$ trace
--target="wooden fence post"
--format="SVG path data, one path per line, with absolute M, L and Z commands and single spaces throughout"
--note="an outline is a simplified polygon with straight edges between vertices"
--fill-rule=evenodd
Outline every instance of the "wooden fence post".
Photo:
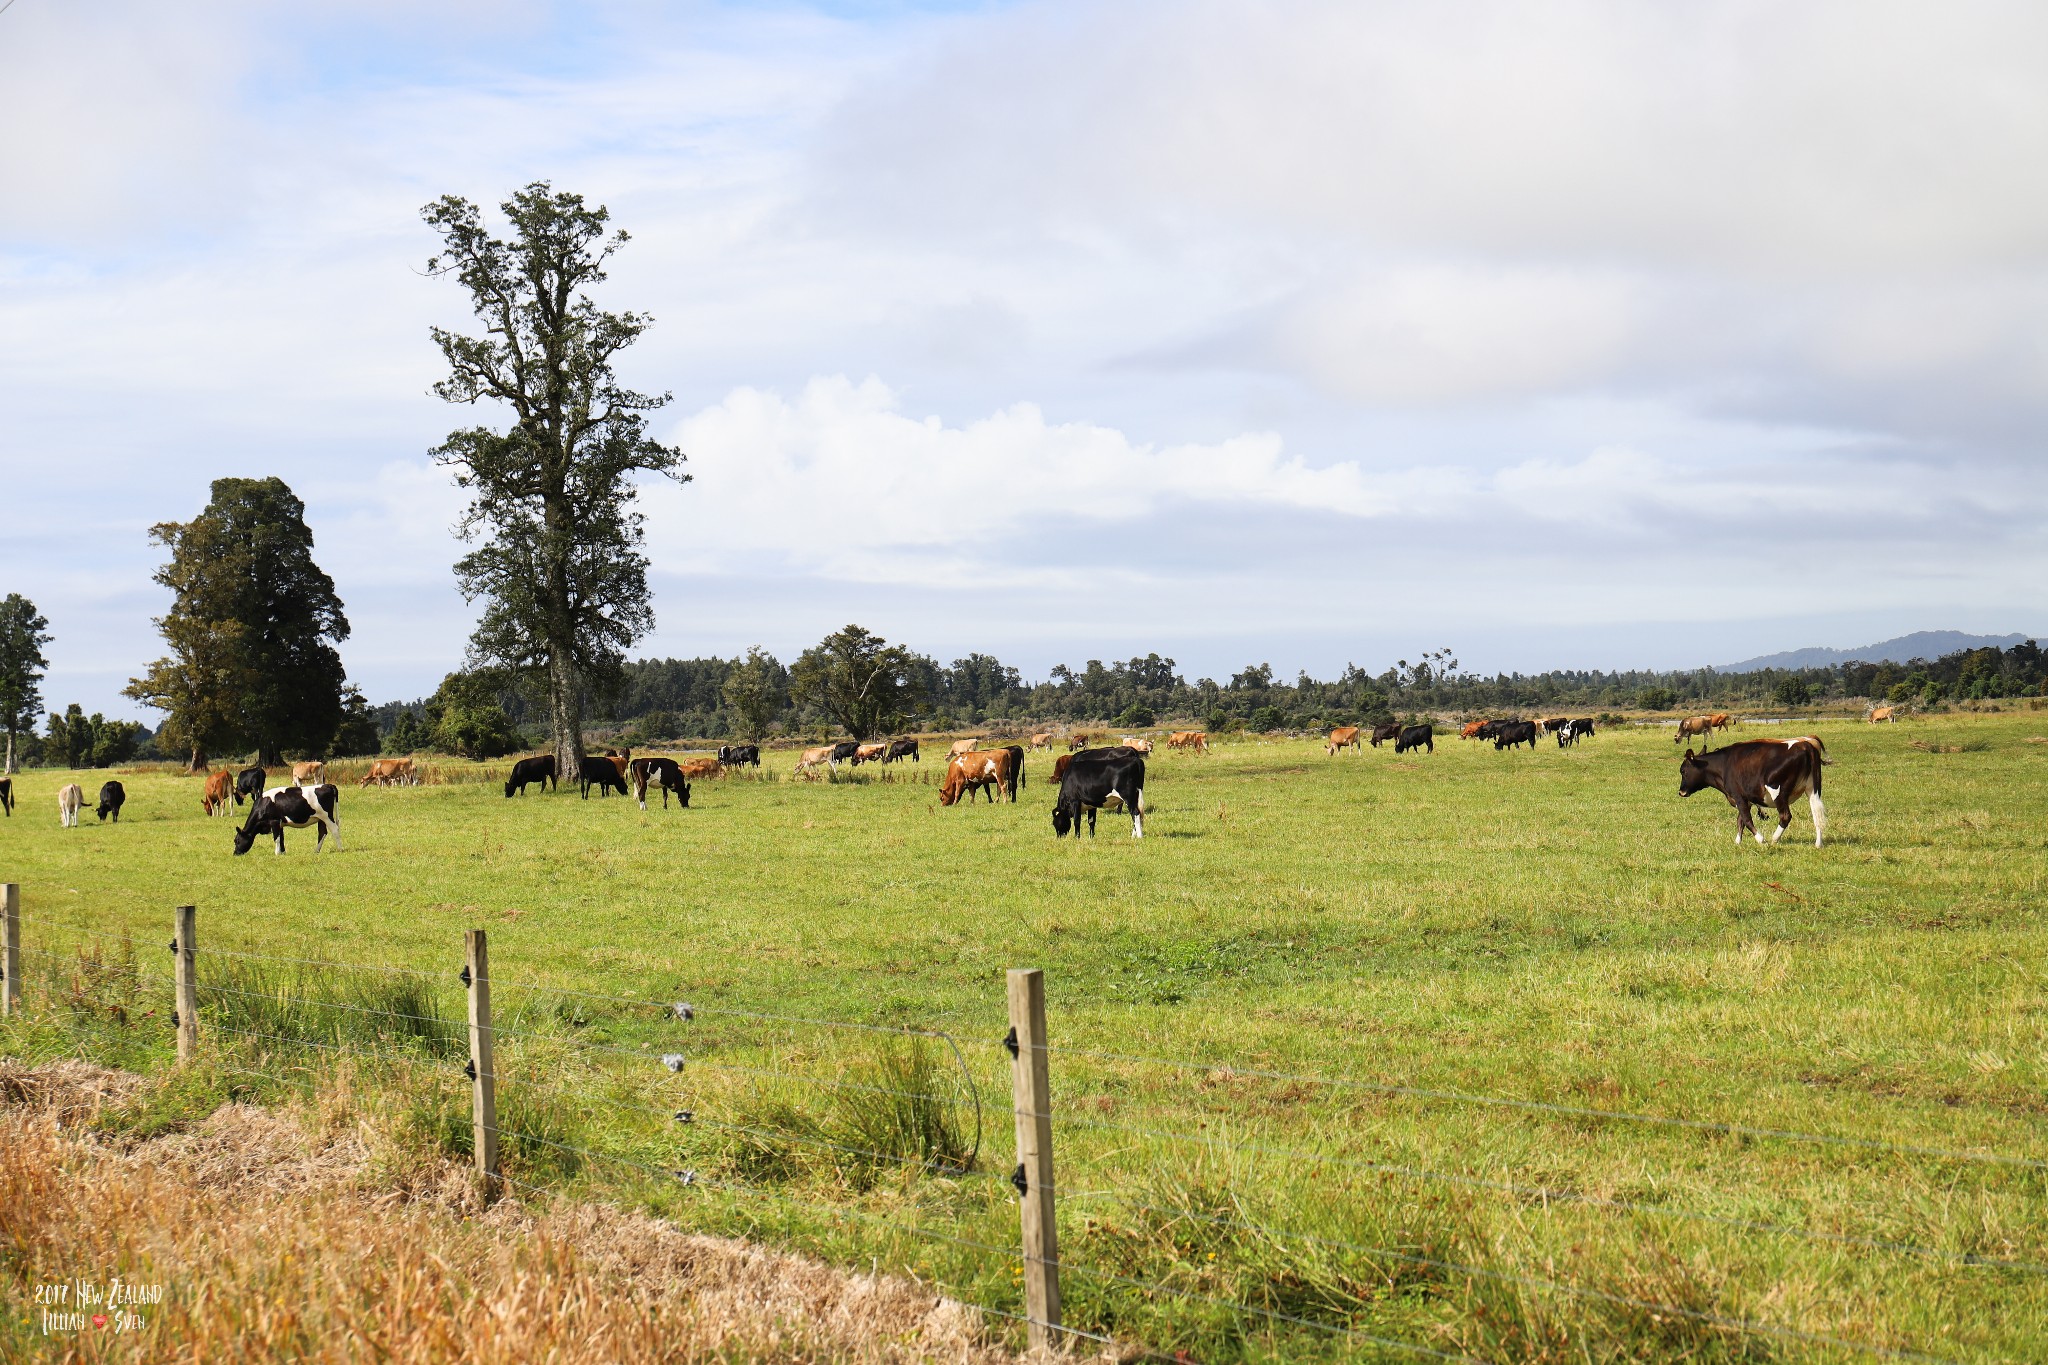
M 9 883 L 0 886 L 0 1015 L 12 1015 L 19 1012 L 21 1005 L 20 967 L 19 886 Z
M 175 958 L 175 997 L 174 1020 L 177 1030 L 178 1063 L 183 1067 L 196 1059 L 198 1044 L 198 1011 L 196 973 L 196 906 L 187 905 L 176 908 Z
M 1061 1316 L 1056 1225 L 1050 1090 L 1043 974 L 1039 969 L 1011 969 L 1007 975 L 1008 1006 L 1014 1051 L 1013 1090 L 1018 1167 L 1012 1178 L 1021 1195 L 1020 1211 L 1029 1345 L 1035 1352 L 1057 1349 Z
M 481 1177 L 486 1198 L 495 1198 L 499 1191 L 500 1179 L 494 1061 L 489 986 L 487 935 L 483 929 L 471 929 L 465 933 L 466 962 L 464 976 L 468 991 L 470 1054 L 469 1072 L 473 1081 L 473 1146 L 477 1171 Z

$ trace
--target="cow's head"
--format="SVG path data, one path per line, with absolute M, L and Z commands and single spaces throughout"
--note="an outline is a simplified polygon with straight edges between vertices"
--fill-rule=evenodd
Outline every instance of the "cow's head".
M 950 806 L 956 802 L 965 785 L 964 776 L 956 764 L 948 771 L 941 788 L 939 796 L 941 806 Z
M 257 834 L 257 822 L 252 809 L 251 818 L 244 826 L 236 831 L 233 838 L 234 854 L 238 856 L 248 853 L 252 847 Z
M 1709 785 L 1709 765 L 1689 747 L 1681 759 L 1679 790 L 1681 797 L 1688 797 Z
M 1065 837 L 1072 828 L 1078 833 L 1076 820 L 1064 803 L 1055 803 L 1052 814 L 1052 821 L 1057 837 Z

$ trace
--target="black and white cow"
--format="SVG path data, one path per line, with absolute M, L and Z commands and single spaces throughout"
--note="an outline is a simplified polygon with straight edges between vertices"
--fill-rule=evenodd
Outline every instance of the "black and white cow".
M 919 741 L 914 738 L 892 740 L 883 759 L 884 764 L 906 759 L 921 763 L 919 752 Z
M 670 791 L 678 793 L 680 807 L 688 808 L 690 801 L 690 786 L 677 761 L 666 757 L 643 757 L 632 759 L 630 765 L 631 783 L 641 810 L 647 809 L 646 798 L 650 782 L 661 787 L 664 810 L 668 807 Z
M 1556 734 L 1560 748 L 1575 745 L 1578 739 L 1593 736 L 1595 732 L 1594 722 L 1590 719 L 1573 719 L 1557 729 Z
M 1492 737 L 1497 751 L 1527 743 L 1533 752 L 1539 731 L 1536 723 L 1528 721 L 1499 721 Z
M 237 775 L 234 793 L 234 801 L 237 808 L 246 800 L 252 801 L 262 794 L 267 780 L 267 772 L 262 766 L 251 766 L 240 771 Z
M 1752 808 L 1774 808 L 1780 818 L 1771 840 L 1775 845 L 1791 822 L 1791 802 L 1804 795 L 1809 801 L 1817 848 L 1822 846 L 1826 815 L 1822 794 L 1822 770 L 1827 762 L 1820 739 L 1808 736 L 1785 740 L 1774 739 L 1742 742 L 1697 755 L 1689 748 L 1681 761 L 1679 794 L 1685 798 L 1709 786 L 1722 792 L 1735 809 L 1738 823 L 1736 842 L 1739 848 L 1744 832 L 1752 833 L 1760 845 L 1765 841 L 1752 820 Z
M 557 784 L 557 761 L 555 755 L 548 754 L 520 760 L 514 764 L 504 788 L 504 795 L 509 798 L 516 794 L 522 795 L 528 784 L 539 783 L 545 792 Z
M 753 744 L 744 745 L 720 745 L 717 754 L 720 762 L 728 766 L 760 766 L 759 747 Z
M 1433 754 L 1433 727 L 1429 724 L 1416 724 L 1402 727 L 1396 739 L 1395 752 L 1399 754 L 1417 748 L 1425 748 Z
M 1071 829 L 1078 837 L 1084 812 L 1090 836 L 1094 836 L 1096 812 L 1106 806 L 1125 808 L 1132 816 L 1132 838 L 1143 838 L 1145 761 L 1143 756 L 1120 746 L 1116 748 L 1072 754 L 1061 779 L 1052 818 L 1057 837 L 1064 837 Z
M 258 835 L 268 833 L 274 838 L 276 855 L 285 853 L 284 829 L 317 826 L 316 853 L 324 850 L 327 835 L 332 832 L 336 852 L 341 849 L 338 815 L 338 789 L 331 784 L 314 787 L 284 786 L 258 794 L 254 799 L 245 825 L 234 834 L 234 854 L 239 856 L 249 851 Z
M 108 780 L 99 791 L 96 812 L 97 819 L 104 824 L 111 816 L 114 823 L 118 823 L 121 809 L 125 802 L 125 788 L 119 781 Z

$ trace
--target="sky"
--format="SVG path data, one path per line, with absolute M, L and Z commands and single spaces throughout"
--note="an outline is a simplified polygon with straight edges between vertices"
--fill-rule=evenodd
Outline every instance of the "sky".
M 297 491 L 353 627 L 342 657 L 373 701 L 423 696 L 457 665 L 474 612 L 454 588 L 460 494 L 426 453 L 452 428 L 504 418 L 439 402 L 430 327 L 473 324 L 458 284 L 423 272 L 435 244 L 419 208 L 450 192 L 491 206 L 536 179 L 602 202 L 632 236 L 597 299 L 658 320 L 619 368 L 633 387 L 674 394 L 653 429 L 686 451 L 691 482 L 643 490 L 658 628 L 635 655 L 794 654 L 851 621 L 945 661 L 979 650 L 1025 670 L 1160 651 L 1194 679 L 1261 662 L 1322 678 L 1448 645 L 1475 671 L 1695 666 L 1810 645 L 1852 646 L 1920 629 L 2041 631 L 2048 523 L 2048 8 L 2029 3 L 1495 2 L 648 4 L 17 0 L 0 23 L 0 588 L 31 596 L 53 623 L 46 701 L 153 721 L 118 691 L 161 652 L 150 525 L 197 514 L 215 477 L 279 475 Z

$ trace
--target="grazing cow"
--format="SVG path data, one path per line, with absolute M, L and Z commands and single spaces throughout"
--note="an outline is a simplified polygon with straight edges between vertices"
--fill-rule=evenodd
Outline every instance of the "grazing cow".
M 1071 829 L 1077 836 L 1084 813 L 1091 838 L 1094 834 L 1096 812 L 1105 807 L 1121 807 L 1132 815 L 1132 838 L 1143 838 L 1143 789 L 1145 774 L 1144 757 L 1118 747 L 1077 754 L 1062 776 L 1052 819 L 1057 838 L 1065 836 Z
M 1356 726 L 1336 727 L 1330 732 L 1326 745 L 1327 756 L 1333 756 L 1342 749 L 1348 748 L 1356 752 L 1361 752 L 1361 728 Z
M 1370 742 L 1372 746 L 1377 748 L 1386 740 L 1397 740 L 1404 726 L 1399 722 L 1390 722 L 1373 727 L 1370 733 Z
M 60 816 L 60 827 L 75 827 L 78 822 L 79 811 L 83 801 L 83 790 L 75 783 L 67 783 L 60 788 L 57 794 Z
M 1708 717 L 1711 728 L 1719 730 L 1730 728 L 1734 722 L 1732 716 L 1728 713 L 1713 713 Z
M 1009 748 L 970 752 L 950 757 L 948 769 L 940 790 L 940 805 L 954 805 L 964 793 L 971 805 L 976 792 L 986 793 L 991 804 L 996 801 L 998 792 L 1007 791 L 1014 803 L 1017 751 Z
M 14 801 L 11 777 L 0 777 L 0 812 L 11 818 Z
M 846 741 L 837 743 L 832 746 L 831 762 L 835 765 L 839 762 L 852 760 L 862 747 L 858 741 Z
M 1396 755 L 1419 747 L 1433 753 L 1433 727 L 1427 723 L 1401 727 L 1396 740 L 1395 749 Z
M 373 761 L 359 782 L 359 787 L 367 787 L 373 784 L 383 787 L 395 782 L 403 784 L 412 766 L 410 760 L 392 759 L 378 759 Z
M 1200 731 L 1173 732 L 1168 741 L 1169 748 L 1178 750 L 1207 753 L 1208 749 L 1206 732 Z
M 118 823 L 121 808 L 125 802 L 125 788 L 119 781 L 109 780 L 100 788 L 96 810 L 97 819 L 104 824 L 111 816 L 114 823 Z
M 516 794 L 523 795 L 528 784 L 539 783 L 544 792 L 557 785 L 557 760 L 555 755 L 548 754 L 519 760 L 513 766 L 504 788 L 504 795 L 509 798 Z
M 1098 755 L 1113 755 L 1133 754 L 1137 752 L 1125 746 L 1113 746 L 1101 749 L 1089 750 L 1057 756 L 1051 778 L 1056 785 L 1062 781 L 1071 764 L 1076 761 L 1083 760 L 1094 761 Z
M 1043 732 L 1034 734 L 1029 737 L 1029 748 L 1033 750 L 1044 749 L 1049 750 L 1053 736 L 1051 732 Z
M 229 813 L 233 803 L 234 778 L 231 773 L 224 769 L 208 774 L 202 798 L 202 808 L 207 816 Z
M 1475 721 L 1465 724 L 1461 729 L 1459 739 L 1464 740 L 1479 737 L 1489 722 L 1483 721 Z
M 1868 723 L 1873 724 L 1883 722 L 1896 723 L 1895 707 L 1888 705 L 1886 706 L 1872 708 L 1866 718 Z
M 852 763 L 856 766 L 863 762 L 880 762 L 885 758 L 889 747 L 888 742 L 877 742 L 858 745 L 852 757 Z
M 1826 813 L 1822 798 L 1822 769 L 1825 763 L 1819 741 L 1806 737 L 1789 741 L 1771 740 L 1739 742 L 1711 752 L 1696 754 L 1689 748 L 1681 761 L 1679 794 L 1685 798 L 1709 786 L 1722 792 L 1736 811 L 1738 826 L 1736 841 L 1739 847 L 1744 831 L 1753 834 L 1760 845 L 1765 841 L 1752 819 L 1752 808 L 1775 808 L 1780 819 L 1770 842 L 1777 843 L 1791 822 L 1791 803 L 1802 795 L 1808 798 L 1815 831 L 1815 848 L 1822 845 Z
M 1068 745 L 1069 754 L 1084 749 L 1090 739 L 1086 733 L 1076 733 L 1069 738 Z
M 688 809 L 690 794 L 689 784 L 684 770 L 675 760 L 665 757 L 643 757 L 631 760 L 630 767 L 633 790 L 642 811 L 647 810 L 646 797 L 650 781 L 660 785 L 664 809 L 668 807 L 669 793 L 673 791 L 679 793 L 679 805 Z M 716 765 L 717 760 L 707 760 Z
M 236 776 L 234 796 L 236 806 L 241 805 L 244 800 L 253 800 L 262 794 L 267 782 L 267 770 L 260 766 L 251 766 L 241 770 Z
M 720 760 L 710 757 L 701 757 L 694 759 L 680 761 L 679 766 L 684 776 L 692 780 L 722 778 L 725 774 L 725 766 Z
M 913 738 L 891 741 L 883 760 L 885 764 L 905 759 L 914 762 L 921 762 L 919 755 L 919 741 Z
M 275 854 L 282 856 L 285 851 L 284 829 L 316 826 L 316 853 L 323 851 L 328 833 L 332 832 L 336 852 L 342 850 L 338 817 L 338 789 L 331 784 L 312 787 L 296 786 L 278 787 L 256 796 L 244 826 L 234 834 L 234 852 L 237 857 L 248 852 L 259 834 L 269 833 L 275 840 Z
M 756 744 L 745 745 L 721 745 L 716 755 L 721 763 L 731 766 L 760 766 L 759 749 Z
M 1528 721 L 1502 721 L 1493 723 L 1492 738 L 1497 751 L 1527 743 L 1533 752 L 1538 732 L 1536 724 Z
M 1149 738 L 1124 736 L 1122 742 L 1123 747 L 1127 747 L 1140 754 L 1150 754 L 1155 746 Z
M 587 801 L 589 791 L 593 785 L 599 787 L 601 799 L 607 797 L 614 789 L 622 796 L 627 795 L 629 790 L 621 769 L 612 757 L 593 755 L 586 755 L 581 762 L 581 797 Z
M 1594 722 L 1590 719 L 1573 719 L 1556 732 L 1559 748 L 1575 745 L 1578 739 L 1591 736 L 1595 733 Z
M 316 760 L 312 761 L 292 763 L 291 768 L 293 784 L 298 786 L 319 785 L 324 782 L 324 762 Z
M 953 742 L 949 750 L 949 758 L 973 752 L 978 742 L 976 739 L 964 739 Z
M 1686 717 L 1678 723 L 1677 732 L 1674 738 L 1674 743 L 1681 742 L 1688 737 L 1696 735 L 1711 738 L 1711 718 L 1707 716 Z

